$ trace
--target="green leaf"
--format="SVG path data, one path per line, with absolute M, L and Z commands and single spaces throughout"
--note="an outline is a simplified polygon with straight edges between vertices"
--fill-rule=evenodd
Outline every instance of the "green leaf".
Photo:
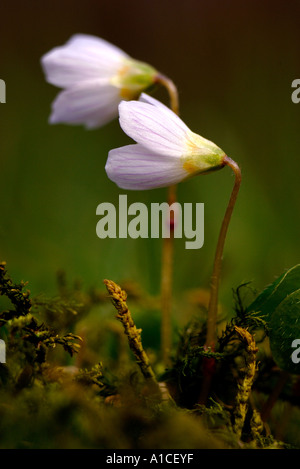
M 269 330 L 270 346 L 273 358 L 277 365 L 284 370 L 296 374 L 300 374 L 300 364 L 293 362 L 292 355 L 295 350 L 292 344 L 295 339 L 300 339 L 300 265 L 296 265 L 281 275 L 261 293 L 247 309 L 248 312 L 254 312 L 266 322 Z
M 273 283 L 266 287 L 263 291 L 253 302 L 247 309 L 248 312 L 255 312 L 268 323 L 270 320 L 272 314 L 280 303 L 289 295 L 300 288 L 300 263 L 288 270 L 276 279 Z
M 292 356 L 293 352 L 297 349 L 292 344 L 295 339 L 300 339 L 300 288 L 289 295 L 280 303 L 271 316 L 269 325 L 270 331 L 270 345 L 273 358 L 277 365 L 284 370 L 296 374 L 300 374 L 300 363 L 294 363 Z

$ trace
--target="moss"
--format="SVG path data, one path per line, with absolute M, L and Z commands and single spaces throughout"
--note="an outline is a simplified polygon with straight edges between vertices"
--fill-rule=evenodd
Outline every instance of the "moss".
M 205 349 L 204 344 L 206 331 L 204 319 L 198 315 L 183 328 L 179 336 L 170 367 L 160 376 L 154 371 L 161 368 L 159 356 L 144 349 L 140 332 L 129 313 L 126 292 L 113 282 L 107 284 L 120 323 L 111 317 L 112 309 L 105 292 L 91 288 L 87 293 L 77 284 L 70 288 L 61 272 L 58 278 L 58 295 L 53 298 L 32 298 L 24 283 L 15 284 L 9 276 L 4 262 L 0 266 L 0 293 L 6 297 L 8 306 L 0 312 L 0 337 L 5 341 L 7 362 L 0 364 L 0 448 L 92 448 L 105 449 L 256 448 L 278 448 L 299 443 L 289 435 L 288 441 L 276 439 L 276 422 L 270 419 L 274 436 L 261 418 L 264 398 L 271 393 L 277 378 L 273 363 L 263 340 L 256 345 L 254 335 L 263 329 L 263 324 L 256 321 L 246 310 L 239 299 L 236 315 L 224 328 L 214 352 Z M 297 380 L 290 378 L 283 391 L 282 398 L 274 408 L 277 419 L 283 414 L 279 403 L 286 402 L 291 407 L 299 405 Z M 200 403 L 201 386 L 208 364 L 213 371 L 210 391 L 206 403 Z M 129 295 L 128 300 L 141 314 L 148 306 L 143 295 Z M 111 336 L 116 338 L 115 349 L 112 354 Z M 149 379 L 159 387 L 161 393 L 149 385 Z M 295 427 L 299 413 L 292 413 Z M 260 353 L 261 363 L 257 363 L 256 353 Z

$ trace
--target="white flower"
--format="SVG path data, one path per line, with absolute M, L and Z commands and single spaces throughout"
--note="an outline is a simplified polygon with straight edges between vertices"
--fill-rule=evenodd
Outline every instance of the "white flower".
M 139 101 L 121 102 L 119 106 L 120 124 L 125 133 L 138 143 L 111 150 L 109 154 L 105 169 L 109 178 L 121 188 L 132 190 L 142 190 L 163 187 L 178 183 L 194 175 L 222 168 L 224 164 L 225 153 L 212 142 L 192 132 L 176 114 L 167 107 L 155 99 L 143 93 Z
M 76 34 L 65 45 L 53 49 L 42 57 L 41 62 L 48 82 L 63 89 L 53 103 L 50 123 L 84 124 L 88 128 L 93 128 L 101 126 L 118 116 L 118 105 L 122 99 L 136 99 L 140 93 L 154 83 L 157 73 L 155 69 L 149 65 L 131 58 L 119 48 L 102 39 L 90 35 Z

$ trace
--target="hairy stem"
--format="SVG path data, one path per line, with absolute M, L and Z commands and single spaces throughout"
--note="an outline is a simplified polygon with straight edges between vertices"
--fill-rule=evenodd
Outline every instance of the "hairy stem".
M 218 296 L 222 262 L 224 246 L 227 232 L 240 187 L 241 181 L 241 171 L 237 164 L 232 159 L 225 155 L 224 164 L 228 166 L 233 170 L 235 177 L 235 181 L 234 185 L 221 227 L 216 249 L 210 290 L 210 298 L 208 310 L 207 329 L 206 344 L 204 346 L 214 348 L 216 340 L 216 330 L 218 307 Z

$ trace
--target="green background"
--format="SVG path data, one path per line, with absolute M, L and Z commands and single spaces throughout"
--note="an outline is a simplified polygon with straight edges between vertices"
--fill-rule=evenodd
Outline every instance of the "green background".
M 119 193 L 128 193 L 128 202 L 163 202 L 166 198 L 166 189 L 143 192 L 120 191 L 107 177 L 104 168 L 108 151 L 131 141 L 120 129 L 117 120 L 98 130 L 88 131 L 81 127 L 47 124 L 51 103 L 59 90 L 45 82 L 40 63 L 40 57 L 54 47 L 65 43 L 71 35 L 79 32 L 97 35 L 117 45 L 133 57 L 149 63 L 170 77 L 179 89 L 181 117 L 192 130 L 213 141 L 241 166 L 243 178 L 241 191 L 226 240 L 220 298 L 229 314 L 232 306 L 232 289 L 244 281 L 253 281 L 253 286 L 259 290 L 288 268 L 299 262 L 299 244 L 300 104 L 294 104 L 291 99 L 293 79 L 300 78 L 300 3 L 296 1 L 259 1 L 175 0 L 79 1 L 75 0 L 13 1 L 2 0 L 0 42 L 1 51 L 0 78 L 5 80 L 7 88 L 7 103 L 0 105 L 0 257 L 7 262 L 9 271 L 15 280 L 28 280 L 32 294 L 55 293 L 55 276 L 58 269 L 64 269 L 70 279 L 79 278 L 87 285 L 101 285 L 104 277 L 121 283 L 126 279 L 137 281 L 151 294 L 159 294 L 161 240 L 99 239 L 96 235 L 96 206 L 102 202 L 117 203 Z M 205 240 L 203 248 L 197 251 L 184 249 L 184 240 L 177 240 L 174 264 L 174 296 L 180 300 L 188 289 L 209 287 L 214 251 L 221 222 L 234 180 L 228 167 L 219 172 L 195 178 L 178 186 L 178 202 L 205 202 Z M 153 95 L 168 104 L 168 97 L 164 90 L 156 90 Z

